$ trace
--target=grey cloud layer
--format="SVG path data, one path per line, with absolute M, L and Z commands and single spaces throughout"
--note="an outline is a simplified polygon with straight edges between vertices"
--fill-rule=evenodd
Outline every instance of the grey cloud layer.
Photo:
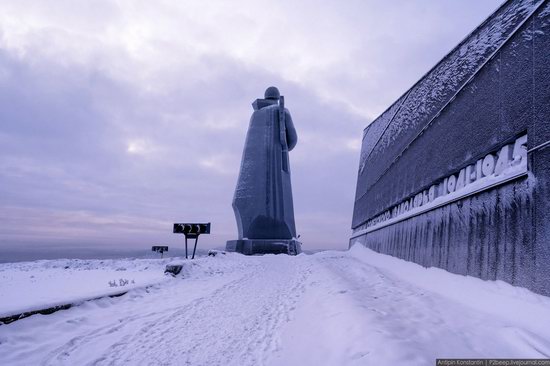
M 379 113 L 496 6 L 494 1 L 478 5 L 481 16 L 465 6 L 458 7 L 468 23 L 440 20 L 458 5 L 451 3 L 421 9 L 414 6 L 386 8 L 376 3 L 328 3 L 312 13 L 306 3 L 293 7 L 288 2 L 275 3 L 269 13 L 262 6 L 203 9 L 199 3 L 184 5 L 162 3 L 158 5 L 102 2 L 92 9 L 78 8 L 71 2 L 46 9 L 42 2 L 14 2 L 0 4 L 0 136 L 0 246 L 63 243 L 70 245 L 103 245 L 144 247 L 155 243 L 182 244 L 170 231 L 173 220 L 212 220 L 214 234 L 204 239 L 207 246 L 217 246 L 237 235 L 230 205 L 252 103 L 268 85 L 277 85 L 285 95 L 299 134 L 299 143 L 291 156 L 298 233 L 309 248 L 345 248 L 351 219 L 361 132 L 371 117 Z M 416 37 L 374 23 L 378 11 L 418 33 Z M 426 16 L 422 23 L 409 17 Z M 281 22 L 284 29 L 273 28 Z

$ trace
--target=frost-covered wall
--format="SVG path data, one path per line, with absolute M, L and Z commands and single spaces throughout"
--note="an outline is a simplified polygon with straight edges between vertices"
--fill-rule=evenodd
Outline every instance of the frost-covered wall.
M 429 266 L 438 266 L 453 272 L 473 275 L 484 278 L 500 279 L 550 295 L 550 146 L 542 145 L 550 139 L 550 2 L 539 0 L 515 0 L 506 2 L 365 130 L 362 147 L 352 225 L 356 237 L 350 243 L 358 241 L 376 250 Z M 405 220 L 362 235 L 367 222 L 394 206 L 506 144 L 526 133 L 527 137 L 529 175 Z
M 501 186 L 493 191 L 488 191 L 450 204 L 359 237 L 353 241 L 362 243 L 379 252 L 393 255 L 426 266 L 436 266 L 458 274 L 470 275 L 486 279 L 501 279 L 511 283 L 531 288 L 536 285 L 533 263 L 535 254 L 535 249 L 533 239 L 533 219 L 531 206 L 532 190 L 528 178 L 522 181 Z

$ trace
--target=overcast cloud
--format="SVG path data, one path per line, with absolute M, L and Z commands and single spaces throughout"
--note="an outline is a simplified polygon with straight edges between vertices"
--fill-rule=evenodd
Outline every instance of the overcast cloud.
M 253 99 L 261 97 L 266 87 L 276 84 L 285 96 L 298 132 L 299 143 L 290 155 L 297 229 L 306 249 L 347 247 L 350 228 L 362 129 L 394 101 L 501 3 L 494 0 L 342 1 L 43 1 L 5 0 L 0 3 L 0 248 L 49 246 L 112 247 L 146 248 L 154 244 L 181 245 L 182 239 L 170 233 L 174 221 L 212 221 L 212 235 L 200 239 L 204 247 L 216 247 L 237 236 L 231 203 Z

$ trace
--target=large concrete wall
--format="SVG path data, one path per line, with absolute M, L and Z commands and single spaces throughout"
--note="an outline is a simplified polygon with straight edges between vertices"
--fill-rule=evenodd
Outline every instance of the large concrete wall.
M 532 265 L 535 253 L 535 244 L 533 238 L 532 187 L 526 178 L 452 203 L 358 237 L 351 242 L 364 244 L 376 251 L 418 263 L 427 267 L 436 266 L 458 274 L 469 275 L 492 280 L 501 279 L 517 285 L 532 288 L 536 285 L 537 272 Z
M 486 279 L 500 279 L 550 295 L 550 146 L 539 146 L 550 140 L 550 7 L 549 1 L 525 0 L 506 2 L 489 18 L 365 130 L 361 158 L 352 226 L 355 234 L 350 244 L 359 242 L 375 250 L 428 266 L 437 266 L 456 273 L 472 275 Z M 528 174 L 498 186 L 398 222 L 365 233 L 367 222 L 446 177 L 525 134 L 528 140 Z
M 543 10 L 534 17 L 532 28 L 533 30 L 532 46 L 533 58 L 532 78 L 533 88 L 533 117 L 528 126 L 530 137 L 528 146 L 532 150 L 529 154 L 530 169 L 535 179 L 533 201 L 534 224 L 533 238 L 535 245 L 535 270 L 538 274 L 538 281 L 535 290 L 550 296 L 550 145 L 543 145 L 550 140 L 550 5 L 547 0 Z

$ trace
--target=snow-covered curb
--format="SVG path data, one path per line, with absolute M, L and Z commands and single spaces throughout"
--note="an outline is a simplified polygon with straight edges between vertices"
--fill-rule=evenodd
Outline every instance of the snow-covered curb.
M 78 260 L 61 259 L 57 260 L 11 263 L 0 264 L 0 298 L 4 300 L 0 302 L 0 318 L 12 317 L 15 315 L 40 312 L 48 309 L 65 308 L 92 299 L 123 294 L 131 290 L 143 288 L 168 280 L 164 274 L 164 267 L 168 260 L 130 259 L 106 260 Z
M 81 304 L 87 301 L 97 300 L 108 297 L 118 297 L 126 294 L 131 290 L 127 290 L 122 292 L 114 293 L 92 298 L 87 298 L 79 300 L 64 304 L 46 305 L 39 309 L 24 311 L 26 312 L 12 314 L 7 316 L 2 314 L 0 317 L 0 325 L 4 324 L 8 324 L 18 320 L 23 319 L 36 314 L 48 315 L 60 310 L 65 310 L 70 308 Z
M 205 278 L 237 270 L 248 260 L 239 254 L 218 252 L 224 254 L 210 257 L 199 257 L 193 260 L 180 258 L 150 259 L 140 259 L 130 258 L 106 260 L 86 260 L 70 259 L 44 260 L 29 262 L 7 263 L 0 264 L 0 306 L 0 324 L 10 322 L 36 314 L 47 314 L 100 298 L 121 296 L 129 291 L 143 289 L 170 281 L 173 277 L 165 273 L 166 265 L 179 265 L 183 268 L 177 277 L 193 277 Z

